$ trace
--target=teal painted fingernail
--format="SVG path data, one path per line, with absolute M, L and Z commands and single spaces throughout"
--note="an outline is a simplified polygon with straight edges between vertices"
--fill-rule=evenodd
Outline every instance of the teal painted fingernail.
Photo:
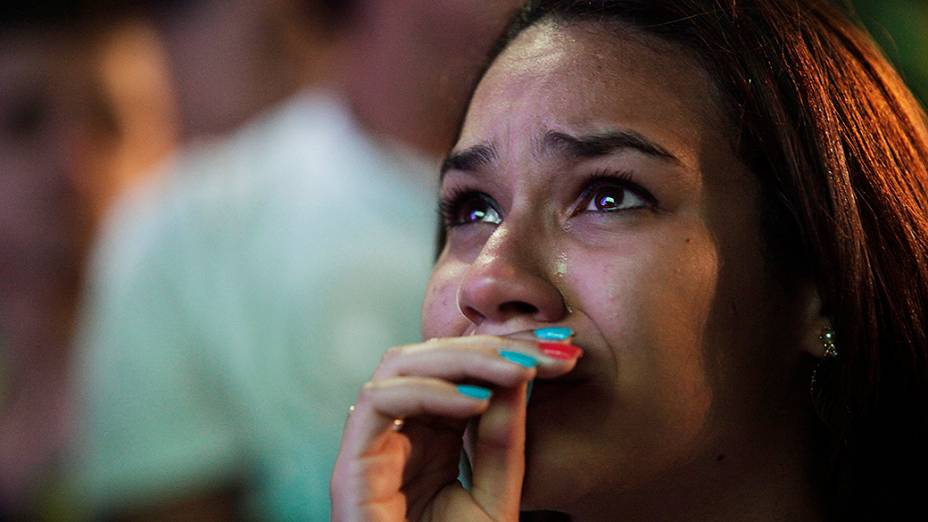
M 499 352 L 499 355 L 503 358 L 518 365 L 528 368 L 534 368 L 539 362 L 533 357 L 519 352 L 504 350 Z
M 534 330 L 535 337 L 541 340 L 565 340 L 570 338 L 574 333 L 572 329 L 568 327 L 547 327 Z
M 492 391 L 483 387 L 472 385 L 463 384 L 457 386 L 458 392 L 469 397 L 481 400 L 488 400 L 492 395 Z
M 526 403 L 528 403 L 531 397 L 534 385 L 534 380 L 530 380 L 532 381 L 529 381 L 527 386 Z

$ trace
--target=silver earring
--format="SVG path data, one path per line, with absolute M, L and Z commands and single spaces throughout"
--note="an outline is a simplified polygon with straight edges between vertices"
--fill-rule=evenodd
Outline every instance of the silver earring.
M 824 349 L 824 359 L 832 359 L 837 357 L 838 353 L 835 341 L 835 334 L 833 329 L 829 326 L 824 328 L 823 333 L 817 338 L 822 342 Z
M 818 338 L 824 348 L 823 359 L 818 362 L 812 372 L 810 383 L 810 394 L 814 400 L 817 398 L 816 391 L 817 373 L 819 369 L 826 360 L 834 359 L 838 357 L 838 352 L 835 341 L 835 332 L 830 326 L 826 326 Z

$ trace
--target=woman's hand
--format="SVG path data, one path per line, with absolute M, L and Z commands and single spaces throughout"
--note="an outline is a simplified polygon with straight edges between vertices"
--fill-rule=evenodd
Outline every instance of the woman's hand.
M 581 351 L 571 346 L 542 351 L 537 343 L 490 335 L 441 339 L 388 350 L 371 381 L 364 386 L 347 421 L 331 485 L 333 519 L 339 521 L 464 520 L 518 521 L 523 472 L 527 383 L 533 379 L 558 377 L 572 370 Z M 466 491 L 457 481 L 463 434 L 470 418 L 480 416 L 469 437 L 468 453 L 473 464 L 472 489 Z

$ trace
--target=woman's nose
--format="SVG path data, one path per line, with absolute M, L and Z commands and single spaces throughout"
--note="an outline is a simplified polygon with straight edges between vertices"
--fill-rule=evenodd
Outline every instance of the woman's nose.
M 531 241 L 518 241 L 504 229 L 498 229 L 484 246 L 480 254 L 466 272 L 457 295 L 459 309 L 476 326 L 486 321 L 501 323 L 520 317 L 536 322 L 554 322 L 562 320 L 567 312 L 563 297 L 559 289 L 553 285 L 545 273 L 543 253 L 537 252 Z

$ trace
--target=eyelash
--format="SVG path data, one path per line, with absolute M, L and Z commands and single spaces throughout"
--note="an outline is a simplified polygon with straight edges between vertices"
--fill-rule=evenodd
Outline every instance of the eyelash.
M 612 185 L 630 191 L 647 203 L 647 207 L 637 207 L 622 211 L 645 209 L 655 210 L 659 208 L 657 200 L 652 194 L 637 183 L 633 181 L 634 176 L 627 171 L 598 170 L 584 180 L 579 184 L 582 188 L 575 199 L 579 201 L 571 215 L 578 215 L 589 202 L 597 190 Z M 467 187 L 456 187 L 440 199 L 438 209 L 444 228 L 449 229 L 469 223 L 457 222 L 457 214 L 460 210 L 461 205 L 473 198 L 480 198 L 502 215 L 492 197 L 481 191 Z

